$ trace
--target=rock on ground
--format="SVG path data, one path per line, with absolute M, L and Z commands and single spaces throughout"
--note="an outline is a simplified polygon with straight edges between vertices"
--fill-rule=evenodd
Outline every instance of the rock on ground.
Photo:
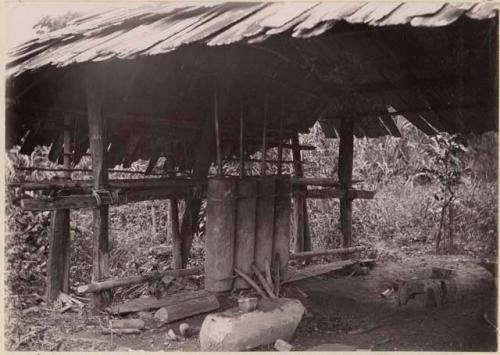
M 211 314 L 206 317 L 201 328 L 200 335 L 201 351 L 235 351 L 248 350 L 261 345 L 273 344 L 278 339 L 282 339 L 288 341 L 292 338 L 305 310 L 300 301 L 292 299 L 283 298 L 272 300 L 260 300 L 256 311 L 248 313 L 243 313 L 234 308 L 221 313 Z

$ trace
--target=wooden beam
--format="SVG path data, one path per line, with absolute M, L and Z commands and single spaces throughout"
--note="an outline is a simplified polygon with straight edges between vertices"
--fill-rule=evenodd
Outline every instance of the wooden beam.
M 312 251 L 299 253 L 295 253 L 290 255 L 290 259 L 303 259 L 315 257 L 327 256 L 343 254 L 347 254 L 359 251 L 361 251 L 365 250 L 365 247 L 359 246 L 355 247 L 353 247 L 333 249 L 326 250 Z
M 49 234 L 49 251 L 47 273 L 46 297 L 48 304 L 56 300 L 61 292 L 68 293 L 69 289 L 70 244 L 70 209 L 58 210 L 52 212 L 51 228 Z M 63 162 L 65 170 L 70 168 L 71 136 L 71 117 L 65 114 L 63 124 L 63 147 L 64 158 Z M 65 172 L 64 179 L 71 179 L 71 172 Z
M 353 155 L 353 121 L 344 117 L 341 122 L 340 133 L 339 153 L 338 170 L 338 177 L 342 188 L 346 190 L 350 188 L 352 183 Z M 342 245 L 345 248 L 349 247 L 352 242 L 352 199 L 346 196 L 340 199 L 340 220 L 342 235 L 343 236 Z
M 108 139 L 106 122 L 102 112 L 102 105 L 105 91 L 104 86 L 105 82 L 99 72 L 89 70 L 87 73 L 87 83 L 86 87 L 87 103 L 87 110 L 89 129 L 89 140 L 92 159 L 92 166 L 95 190 L 102 190 L 108 188 L 108 176 L 106 160 L 106 155 Z M 92 281 L 96 282 L 109 277 L 109 256 L 110 248 L 108 236 L 109 209 L 107 204 L 93 210 L 93 252 Z M 92 298 L 94 307 L 98 308 L 102 308 L 108 305 L 111 301 L 111 293 L 96 293 Z
M 160 272 L 150 273 L 142 275 L 126 277 L 117 279 L 102 280 L 98 282 L 94 282 L 89 284 L 77 287 L 77 293 L 81 294 L 88 293 L 102 292 L 102 291 L 120 287 L 158 280 L 166 276 L 181 277 L 199 275 L 203 273 L 202 268 L 194 268 L 192 269 L 176 269 Z
M 93 194 L 64 196 L 53 198 L 49 200 L 42 200 L 30 198 L 21 200 L 21 206 L 24 210 L 31 211 L 42 211 L 68 209 L 91 208 L 97 208 L 107 206 L 111 204 L 123 204 L 133 202 L 168 199 L 175 198 L 184 199 L 192 195 L 192 188 L 160 188 L 140 190 L 135 190 L 123 192 L 118 192 L 118 202 L 111 191 L 108 193 L 98 193 L 99 197 L 97 197 Z
M 107 185 L 111 188 L 118 189 L 124 189 L 128 190 L 133 189 L 164 188 L 175 188 L 198 187 L 202 187 L 206 185 L 206 180 L 181 179 L 172 177 L 170 178 L 138 179 L 129 179 L 109 180 Z M 34 181 L 27 181 L 16 183 L 8 184 L 9 187 L 20 187 L 22 191 L 39 190 L 48 190 L 71 189 L 92 190 L 94 183 L 92 180 L 66 180 L 56 179 L 58 180 Z
M 345 190 L 341 188 L 329 188 L 327 189 L 308 189 L 305 194 L 306 198 L 315 199 L 330 199 L 334 198 L 345 199 L 373 199 L 375 195 L 375 191 L 359 190 L 349 189 Z M 304 194 L 304 191 L 299 191 L 295 194 Z
M 312 186 L 335 187 L 342 187 L 341 183 L 337 180 L 332 178 L 313 178 L 295 177 L 291 177 L 290 181 L 292 185 L 305 186 Z M 363 181 L 364 180 L 352 180 L 352 183 L 359 183 Z

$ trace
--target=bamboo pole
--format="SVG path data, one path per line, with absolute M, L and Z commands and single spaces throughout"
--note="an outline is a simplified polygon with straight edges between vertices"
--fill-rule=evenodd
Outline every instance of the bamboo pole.
M 283 151 L 283 115 L 281 115 L 280 118 L 279 138 L 278 155 L 278 165 L 277 170 L 278 168 L 277 175 L 280 176 L 282 175 Z
M 244 147 L 244 124 L 243 109 L 244 108 L 240 107 L 240 138 L 239 155 L 240 163 L 239 161 L 240 171 L 240 178 L 242 178 L 245 176 Z
M 243 279 L 251 286 L 253 287 L 260 296 L 266 299 L 270 298 L 268 296 L 256 282 L 252 280 L 252 278 L 237 268 L 235 267 L 234 269 L 237 274 Z
M 215 125 L 216 145 L 217 167 L 217 172 L 219 176 L 222 176 L 222 165 L 221 148 L 220 127 L 219 116 L 218 107 L 217 90 L 215 87 L 214 96 L 214 117 Z
M 265 108 L 263 125 L 262 138 L 262 154 L 261 171 L 261 175 L 264 176 L 266 175 L 266 160 L 267 140 L 267 131 L 268 111 L 268 102 L 266 99 Z

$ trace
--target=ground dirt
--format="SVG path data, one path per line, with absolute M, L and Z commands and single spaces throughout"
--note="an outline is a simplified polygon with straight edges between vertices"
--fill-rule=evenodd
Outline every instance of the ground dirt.
M 325 275 L 286 285 L 283 289 L 283 296 L 301 299 L 307 310 L 291 343 L 295 350 L 305 350 L 321 344 L 340 344 L 351 345 L 359 349 L 369 349 L 381 351 L 395 350 L 458 351 L 497 351 L 496 330 L 484 318 L 484 313 L 492 323 L 496 324 L 496 283 L 489 272 L 477 265 L 477 261 L 461 256 L 427 256 L 407 258 L 401 262 L 389 262 L 377 263 L 371 270 L 369 275 L 357 276 L 349 272 Z M 15 326 L 19 327 L 17 339 L 13 339 L 12 347 L 21 350 L 98 351 L 133 350 L 156 351 L 199 351 L 199 342 L 197 336 L 176 341 L 168 340 L 167 331 L 173 328 L 178 334 L 178 322 L 157 329 L 152 326 L 138 335 L 101 335 L 101 328 L 109 319 L 107 315 L 91 315 L 89 310 L 61 313 L 40 306 L 18 312 Z M 428 278 L 432 266 L 451 267 L 472 280 L 483 280 L 452 303 L 446 303 L 443 308 L 425 308 L 418 298 L 403 306 L 398 306 L 396 297 L 383 298 L 379 294 L 392 285 L 395 280 Z M 205 315 L 184 320 L 193 328 L 200 327 Z M 270 345 L 257 350 L 273 350 Z M 351 334 L 358 330 L 366 330 L 359 334 Z

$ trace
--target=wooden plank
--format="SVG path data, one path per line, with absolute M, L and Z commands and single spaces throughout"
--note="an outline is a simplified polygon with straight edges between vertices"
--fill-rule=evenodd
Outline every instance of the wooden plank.
M 272 251 L 274 228 L 275 200 L 276 188 L 276 182 L 274 177 L 263 177 L 258 179 L 258 188 L 257 209 L 256 214 L 257 216 L 255 254 L 255 263 L 259 270 L 263 272 L 265 271 L 265 260 L 272 261 Z
M 326 264 L 313 265 L 300 269 L 292 270 L 290 273 L 290 277 L 283 283 L 288 283 L 297 281 L 317 276 L 342 269 L 356 264 L 358 262 L 355 260 L 342 260 Z
M 73 195 L 57 197 L 50 200 L 26 199 L 21 199 L 21 206 L 24 210 L 33 211 L 59 210 L 64 209 L 95 208 L 107 206 L 113 203 L 112 199 L 113 197 L 109 194 L 100 193 L 100 206 L 95 195 Z M 155 188 L 157 189 L 135 190 L 118 193 L 119 201 L 115 201 L 114 205 L 119 205 L 127 203 L 143 201 L 158 200 L 176 198 L 181 199 L 185 199 L 191 196 L 193 190 L 189 188 Z
M 247 274 L 252 274 L 251 266 L 254 261 L 256 230 L 256 213 L 257 179 L 248 177 L 238 181 L 238 190 L 236 228 L 235 245 L 235 255 L 234 266 Z M 235 280 L 234 287 L 240 289 L 248 288 L 251 286 L 242 278 L 240 277 Z
M 113 279 L 101 281 L 86 285 L 80 286 L 77 289 L 77 293 L 81 294 L 88 293 L 98 292 L 114 288 L 132 285 L 140 283 L 149 282 L 155 280 L 161 279 L 165 276 L 182 277 L 202 274 L 203 270 L 200 268 L 195 268 L 191 269 L 177 269 L 158 272 L 135 276 L 126 277 L 118 279 Z
M 160 320 L 161 324 L 167 324 L 196 315 L 217 310 L 221 307 L 215 295 L 208 295 L 207 296 L 191 299 L 184 302 L 166 306 L 164 306 L 155 313 L 155 318 Z
M 338 175 L 342 188 L 347 189 L 351 187 L 352 181 L 353 155 L 353 121 L 349 119 L 343 119 L 341 123 L 340 134 L 339 152 Z M 342 243 L 342 247 L 350 247 L 352 240 L 352 199 L 345 197 L 340 199 L 340 221 L 342 234 L 343 238 Z
M 106 122 L 102 114 L 102 104 L 105 92 L 103 79 L 101 75 L 97 81 L 96 76 L 102 73 L 99 73 L 88 70 L 87 75 L 87 83 L 86 87 L 87 103 L 87 109 L 89 129 L 89 140 L 92 159 L 92 166 L 95 190 L 107 189 L 108 177 L 106 155 L 108 139 Z M 93 210 L 93 234 L 92 251 L 93 255 L 92 276 L 92 281 L 96 282 L 109 277 L 109 254 L 110 248 L 108 236 L 108 226 L 109 208 L 107 204 Z M 100 308 L 104 307 L 111 302 L 111 294 L 108 292 L 93 294 L 93 304 L 96 308 Z
M 276 206 L 275 209 L 274 237 L 273 246 L 273 260 L 279 260 L 279 265 L 275 265 L 274 261 L 272 266 L 276 273 L 276 268 L 279 268 L 279 274 L 281 279 L 284 280 L 288 277 L 288 263 L 290 251 L 290 228 L 291 206 L 291 198 L 289 181 L 284 179 L 277 180 L 276 189 L 277 195 L 275 201 Z M 275 256 L 279 253 L 279 259 Z
M 188 300 L 206 296 L 210 294 L 206 291 L 201 290 L 197 291 L 189 291 L 177 293 L 166 298 L 159 299 L 152 297 L 144 298 L 140 298 L 129 301 L 119 304 L 112 305 L 105 310 L 109 311 L 112 314 L 123 314 L 132 312 L 147 311 L 153 309 L 157 309 L 171 305 L 178 304 L 184 302 Z

